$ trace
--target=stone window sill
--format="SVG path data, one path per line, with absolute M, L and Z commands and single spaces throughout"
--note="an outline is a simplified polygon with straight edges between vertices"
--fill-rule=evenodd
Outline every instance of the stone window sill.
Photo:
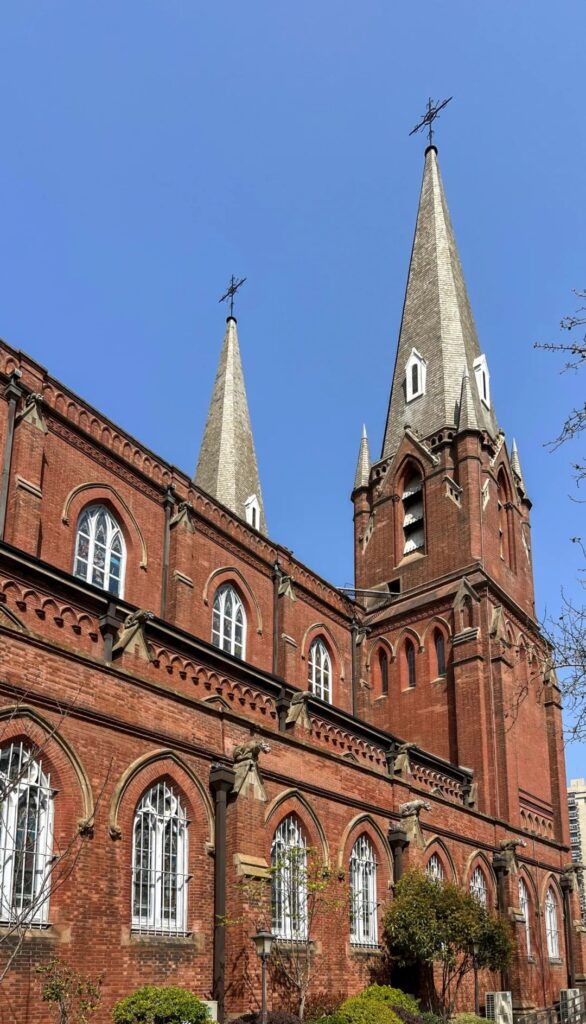
M 161 933 L 154 931 L 131 929 L 130 934 L 130 943 L 135 944 L 144 943 L 149 945 L 154 944 L 175 945 L 193 945 L 196 940 L 195 934 L 191 932 L 165 933 Z
M 384 955 L 383 950 L 378 946 L 373 945 L 371 946 L 351 943 L 349 947 L 350 955 L 354 957 L 383 957 Z
M 563 964 L 563 960 L 561 958 L 557 957 L 555 958 L 549 957 L 549 963 L 555 965 L 561 965 Z

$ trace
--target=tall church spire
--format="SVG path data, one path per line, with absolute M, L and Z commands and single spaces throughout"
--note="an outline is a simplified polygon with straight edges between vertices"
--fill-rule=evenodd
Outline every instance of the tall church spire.
M 237 515 L 265 534 L 266 524 L 254 443 L 251 426 L 239 348 L 236 319 L 229 315 L 194 481 L 197 487 L 211 495 Z
M 426 149 L 424 172 L 398 345 L 391 395 L 382 451 L 382 458 L 390 457 L 398 449 L 406 424 L 423 439 L 444 426 L 457 427 L 463 378 L 468 375 L 478 428 L 496 436 L 496 421 L 491 406 L 486 364 L 482 356 L 451 224 L 438 164 L 436 147 L 432 145 Z
M 368 487 L 371 465 L 371 461 L 366 426 L 363 425 L 354 483 L 354 490 L 364 487 Z

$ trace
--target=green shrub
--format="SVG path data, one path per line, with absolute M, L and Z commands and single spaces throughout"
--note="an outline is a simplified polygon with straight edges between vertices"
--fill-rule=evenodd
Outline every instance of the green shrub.
M 363 994 L 346 1000 L 335 1014 L 325 1019 L 334 1024 L 401 1024 L 400 1019 L 388 1004 L 375 998 L 364 998 Z
M 457 1014 L 451 1019 L 454 1024 L 486 1024 L 485 1019 L 476 1015 L 474 1012 L 463 1012 Z
M 209 1011 L 203 1002 L 187 990 L 173 986 L 145 986 L 118 1002 L 111 1013 L 114 1024 L 207 1024 L 210 1018 Z
M 399 989 L 386 985 L 372 984 L 361 993 L 360 998 L 370 999 L 374 999 L 394 1008 L 399 1007 L 407 1011 L 411 1014 L 419 1015 L 419 1001 Z M 462 1024 L 467 1024 L 467 1022 L 462 1022 Z
M 445 1019 L 432 1011 L 427 1010 L 420 1013 L 421 1020 L 422 1024 L 445 1024 Z

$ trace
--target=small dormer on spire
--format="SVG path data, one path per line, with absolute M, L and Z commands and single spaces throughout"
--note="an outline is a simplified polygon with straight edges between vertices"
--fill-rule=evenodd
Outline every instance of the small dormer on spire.
M 229 314 L 227 324 L 194 481 L 196 485 L 262 533 L 267 533 L 258 469 L 242 368 L 236 318 Z
M 371 465 L 371 459 L 367 435 L 366 426 L 363 425 L 360 445 L 355 477 L 354 484 L 354 490 L 368 487 Z

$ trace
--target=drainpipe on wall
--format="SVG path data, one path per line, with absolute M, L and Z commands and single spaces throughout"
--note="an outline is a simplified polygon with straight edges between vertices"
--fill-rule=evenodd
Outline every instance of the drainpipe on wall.
M 352 662 L 352 712 L 353 716 L 357 717 L 357 704 L 358 672 L 357 643 L 359 628 L 358 620 L 354 617 L 351 622 Z
M 272 671 L 274 675 L 279 675 L 279 638 L 280 626 L 279 603 L 279 589 L 283 574 L 279 561 L 276 560 L 273 567 L 272 579 L 273 583 L 273 633 L 272 656 Z
M 167 602 L 169 567 L 170 535 L 170 526 L 171 514 L 175 501 L 174 488 L 171 484 L 166 490 L 163 502 L 165 515 L 163 555 L 162 580 L 162 588 L 160 610 L 160 614 L 161 618 L 165 618 L 167 609 Z
M 223 1024 L 225 1017 L 224 999 L 225 995 L 225 948 L 226 926 L 226 864 L 227 842 L 227 808 L 228 796 L 232 791 L 235 779 L 235 772 L 231 767 L 220 764 L 213 764 L 210 773 L 210 786 L 214 799 L 214 815 L 215 819 L 214 840 L 214 932 L 213 955 L 213 998 L 218 1003 L 218 1024 Z
M 572 879 L 569 874 L 562 874 L 560 881 L 563 903 L 564 929 L 568 988 L 575 988 L 575 972 L 572 930 L 571 893 L 573 889 Z
M 497 879 L 497 908 L 500 915 L 508 920 L 507 907 L 506 877 L 509 872 L 509 867 L 507 857 L 502 853 L 493 853 L 492 865 Z M 503 991 L 509 991 L 509 978 L 507 969 L 501 970 L 501 987 Z
M 1 485 L 0 490 L 0 540 L 4 540 L 6 518 L 8 499 L 8 493 L 13 447 L 15 418 L 17 404 L 23 393 L 17 382 L 22 375 L 20 370 L 14 370 L 11 374 L 4 393 L 8 401 L 8 410 L 7 427 Z
M 393 855 L 393 884 L 396 885 L 400 880 L 404 872 L 404 854 L 409 844 L 407 833 L 404 829 L 395 825 L 389 827 L 388 839 Z

